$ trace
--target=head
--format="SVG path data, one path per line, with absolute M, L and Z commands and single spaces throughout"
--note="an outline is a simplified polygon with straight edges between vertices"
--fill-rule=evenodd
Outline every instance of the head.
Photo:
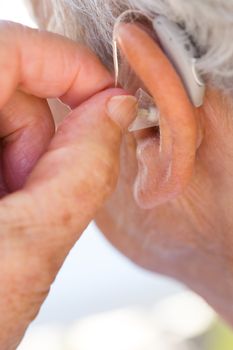
M 233 227 L 233 185 L 232 181 L 233 169 L 233 47 L 232 43 L 233 3 L 227 0 L 186 1 L 182 0 L 43 0 L 34 2 L 34 11 L 41 26 L 58 32 L 87 45 L 95 52 L 109 69 L 113 71 L 112 42 L 113 27 L 117 17 L 126 9 L 137 9 L 153 18 L 157 14 L 165 15 L 171 20 L 181 25 L 192 39 L 201 54 L 196 67 L 208 86 L 203 107 L 192 110 L 194 115 L 184 115 L 183 124 L 175 123 L 169 124 L 164 116 L 162 138 L 152 130 L 137 134 L 126 134 L 122 150 L 121 176 L 116 191 L 104 209 L 98 214 L 97 222 L 102 230 L 114 244 L 132 259 L 146 267 L 178 278 L 190 285 L 204 296 L 208 293 L 199 281 L 202 275 L 210 279 L 210 284 L 215 282 L 212 267 L 217 259 L 219 268 L 224 266 L 233 255 L 233 240 L 229 234 L 229 227 Z M 163 91 L 163 103 L 167 112 L 177 114 L 186 108 L 185 99 L 178 89 L 174 89 L 172 98 L 165 92 L 169 90 L 170 68 L 163 66 L 166 78 L 157 83 L 157 89 Z M 162 159 L 160 148 L 170 144 L 177 152 L 170 152 L 167 160 Z M 199 260 L 201 268 L 193 268 L 183 262 L 187 260 Z M 169 185 L 160 182 L 159 175 L 164 166 Z M 220 257 L 219 250 L 232 251 Z M 124 76 L 120 82 L 124 85 Z

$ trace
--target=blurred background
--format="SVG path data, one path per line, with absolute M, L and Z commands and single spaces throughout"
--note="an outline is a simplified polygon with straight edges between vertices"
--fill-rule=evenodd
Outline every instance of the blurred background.
M 233 335 L 230 329 L 218 319 L 214 312 L 206 304 L 203 300 L 180 285 L 171 280 L 152 274 L 137 267 L 127 260 L 110 245 L 92 223 L 69 255 L 52 288 L 49 296 L 36 320 L 31 326 L 18 350 L 116 350 L 212 350 L 233 350 Z M 0 0 L 0 18 L 15 21 L 34 27 L 36 26 L 21 0 Z

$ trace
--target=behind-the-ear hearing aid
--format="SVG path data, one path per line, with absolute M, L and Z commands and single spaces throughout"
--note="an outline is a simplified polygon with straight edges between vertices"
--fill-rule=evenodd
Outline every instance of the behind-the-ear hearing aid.
M 145 15 L 146 18 L 151 22 L 161 46 L 163 50 L 175 68 L 181 79 L 192 103 L 196 107 L 202 106 L 204 100 L 205 90 L 205 83 L 199 75 L 196 68 L 196 64 L 198 57 L 197 49 L 190 38 L 180 26 L 163 16 L 159 15 L 152 19 Z M 138 99 L 139 107 L 138 116 L 129 128 L 129 131 L 134 131 L 144 129 L 155 126 L 159 126 L 159 112 L 152 97 L 142 89 L 139 89 L 135 95 Z M 115 38 L 113 40 L 115 75 L 116 73 L 116 85 L 118 78 L 119 70 L 117 44 Z M 145 16 L 141 12 L 128 10 L 119 17 L 116 23 L 116 26 L 127 18 L 128 18 L 130 14 L 135 13 L 141 16 Z M 132 22 L 132 18 L 131 16 L 130 22 Z
M 162 47 L 167 56 L 173 64 L 180 76 L 188 93 L 191 100 L 195 107 L 200 107 L 203 103 L 204 96 L 205 90 L 205 85 L 203 81 L 196 71 L 197 50 L 184 30 L 174 23 L 170 21 L 164 16 L 157 16 L 153 21 L 153 25 Z

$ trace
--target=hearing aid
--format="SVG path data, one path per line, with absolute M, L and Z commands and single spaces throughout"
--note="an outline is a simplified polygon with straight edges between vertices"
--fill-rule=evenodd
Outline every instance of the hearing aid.
M 205 92 L 205 86 L 204 82 L 198 73 L 196 69 L 196 65 L 198 53 L 196 48 L 192 42 L 190 38 L 181 27 L 174 23 L 170 21 L 164 16 L 157 16 L 153 21 L 153 26 L 158 37 L 163 50 L 174 66 L 176 70 L 183 82 L 191 101 L 195 107 L 200 107 L 203 103 Z
M 125 12 L 117 19 L 116 26 L 122 22 L 126 22 L 125 19 L 129 17 L 130 14 L 136 14 L 136 16 L 145 16 L 151 23 L 162 49 L 178 73 L 183 83 L 189 97 L 193 105 L 197 108 L 203 105 L 206 87 L 204 82 L 197 70 L 196 65 L 198 58 L 198 51 L 191 39 L 185 31 L 184 29 L 164 16 L 160 15 L 157 16 L 153 19 L 136 10 L 129 10 Z M 149 128 L 159 126 L 159 111 L 153 99 L 147 92 L 140 88 L 136 93 L 139 107 L 137 117 L 129 127 L 130 132 Z M 116 84 L 118 83 L 119 67 L 117 42 L 113 36 L 113 50 Z M 129 22 L 133 22 L 132 17 L 131 17 Z

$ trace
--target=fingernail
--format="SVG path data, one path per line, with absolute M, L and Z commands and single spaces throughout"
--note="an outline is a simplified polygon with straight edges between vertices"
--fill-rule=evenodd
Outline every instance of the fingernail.
M 122 96 L 115 96 L 110 99 L 107 104 L 107 112 L 109 116 L 115 123 L 119 125 L 122 130 L 122 131 L 126 131 L 131 123 L 136 118 L 138 109 L 138 104 L 137 99 L 133 96 L 124 95 L 124 96 L 120 95 Z

